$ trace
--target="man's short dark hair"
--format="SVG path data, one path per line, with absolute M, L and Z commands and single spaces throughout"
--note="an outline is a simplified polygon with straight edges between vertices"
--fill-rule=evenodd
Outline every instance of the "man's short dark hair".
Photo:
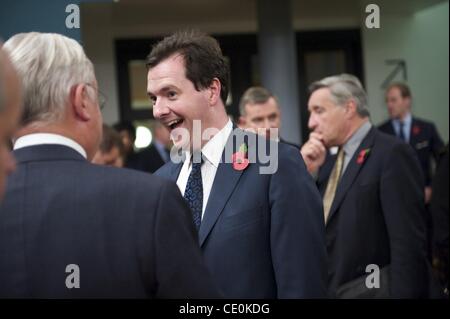
M 122 121 L 124 122 L 120 122 L 112 126 L 118 132 L 124 131 L 128 132 L 133 141 L 133 143 L 136 137 L 136 129 L 132 123 L 128 121 Z
M 388 92 L 393 88 L 398 88 L 402 97 L 403 98 L 407 98 L 405 97 L 411 98 L 411 92 L 409 86 L 404 83 L 399 82 L 395 82 L 395 83 L 390 84 L 387 89 L 386 92 Z
M 170 56 L 177 53 L 183 55 L 186 72 L 186 78 L 192 82 L 196 90 L 206 89 L 212 82 L 215 77 L 221 82 L 221 100 L 225 103 L 228 95 L 229 87 L 229 69 L 227 61 L 223 55 L 217 40 L 201 32 L 194 30 L 185 30 L 179 31 L 163 39 L 154 46 L 147 58 L 147 67 L 151 69 Z
M 241 97 L 239 105 L 240 115 L 243 116 L 246 114 L 245 106 L 248 104 L 262 104 L 267 102 L 270 98 L 274 98 L 278 105 L 278 103 L 277 98 L 267 89 L 263 87 L 255 86 L 256 87 L 251 87 L 247 89 Z

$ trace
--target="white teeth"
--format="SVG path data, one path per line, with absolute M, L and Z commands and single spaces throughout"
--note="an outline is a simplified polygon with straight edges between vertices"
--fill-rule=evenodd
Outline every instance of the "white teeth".
M 173 126 L 181 122 L 181 120 L 179 119 L 175 120 L 173 120 L 167 123 L 166 125 L 172 128 L 172 126 Z

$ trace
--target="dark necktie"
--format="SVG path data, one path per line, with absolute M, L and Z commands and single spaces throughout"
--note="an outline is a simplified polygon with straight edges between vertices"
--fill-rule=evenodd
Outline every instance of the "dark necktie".
M 401 120 L 400 122 L 400 126 L 399 133 L 398 137 L 403 141 L 406 142 L 406 139 L 404 133 L 404 124 Z
M 198 232 L 201 222 L 202 211 L 203 205 L 203 188 L 202 183 L 201 168 L 202 162 L 198 163 L 194 161 L 188 180 L 184 194 L 184 197 L 187 201 L 192 212 L 194 224 Z

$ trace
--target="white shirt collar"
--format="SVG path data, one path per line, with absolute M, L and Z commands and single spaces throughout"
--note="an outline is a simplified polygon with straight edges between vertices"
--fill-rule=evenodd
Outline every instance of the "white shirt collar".
M 16 140 L 14 144 L 14 150 L 26 147 L 39 145 L 46 144 L 52 144 L 63 145 L 69 147 L 80 153 L 84 158 L 88 158 L 86 152 L 82 147 L 82 146 L 73 140 L 69 138 L 57 134 L 43 133 L 32 133 L 34 134 L 29 134 L 21 137 Z
M 204 145 L 202 149 L 202 153 L 203 157 L 211 163 L 214 167 L 218 168 L 220 163 L 223 151 L 230 135 L 232 131 L 233 127 L 231 120 L 228 120 L 227 124 L 212 138 Z M 186 159 L 190 159 L 191 155 L 188 150 L 186 153 Z

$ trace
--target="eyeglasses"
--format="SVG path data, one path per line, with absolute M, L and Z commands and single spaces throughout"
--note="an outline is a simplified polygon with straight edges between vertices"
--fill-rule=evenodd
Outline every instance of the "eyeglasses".
M 84 83 L 88 86 L 96 90 L 97 92 L 98 103 L 100 108 L 100 110 L 102 110 L 106 104 L 107 99 L 105 95 L 97 88 L 93 85 L 89 83 Z

